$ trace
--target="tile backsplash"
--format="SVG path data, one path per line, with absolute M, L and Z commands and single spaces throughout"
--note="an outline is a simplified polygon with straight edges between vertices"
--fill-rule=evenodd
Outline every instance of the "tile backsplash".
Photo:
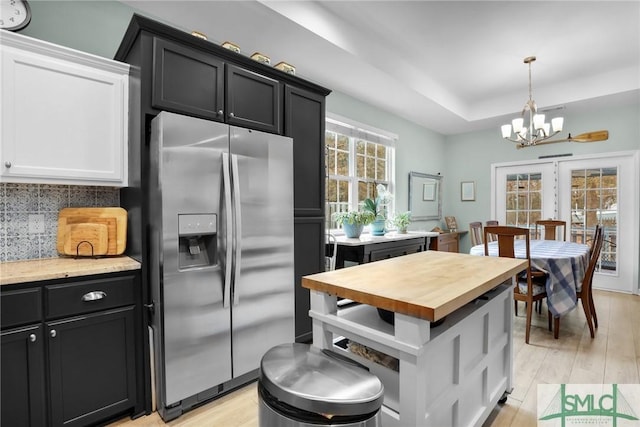
M 36 259 L 53 258 L 58 256 L 56 249 L 58 214 L 63 207 L 98 207 L 119 206 L 119 188 L 106 187 L 62 185 L 27 184 L 0 183 L 0 262 Z M 44 232 L 40 232 L 36 225 L 43 225 Z

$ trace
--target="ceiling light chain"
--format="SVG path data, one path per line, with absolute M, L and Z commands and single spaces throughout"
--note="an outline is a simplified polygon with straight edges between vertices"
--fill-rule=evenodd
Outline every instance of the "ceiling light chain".
M 522 111 L 521 118 L 512 119 L 512 124 L 506 124 L 501 127 L 502 136 L 503 138 L 516 143 L 522 146 L 533 146 L 540 142 L 548 139 L 562 131 L 564 118 L 560 117 L 553 118 L 550 124 L 545 122 L 545 114 L 537 114 L 537 106 L 532 96 L 531 63 L 536 60 L 536 56 L 532 56 L 524 58 L 524 63 L 529 64 L 529 98 Z M 524 119 L 527 110 L 529 120 L 525 127 Z M 511 136 L 512 127 L 514 136 Z

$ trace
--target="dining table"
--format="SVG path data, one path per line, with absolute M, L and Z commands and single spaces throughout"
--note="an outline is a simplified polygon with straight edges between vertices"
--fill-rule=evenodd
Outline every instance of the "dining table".
M 560 317 L 574 309 L 577 305 L 577 294 L 581 289 L 583 279 L 589 262 L 590 246 L 588 245 L 571 242 L 551 240 L 530 240 L 530 255 L 532 268 L 546 273 L 546 280 L 547 302 L 549 309 L 554 317 Z M 515 258 L 526 258 L 526 241 L 522 239 L 516 239 L 514 243 Z M 498 241 L 488 242 L 488 256 L 498 256 Z M 474 255 L 485 255 L 485 246 L 482 244 L 471 247 L 469 254 Z

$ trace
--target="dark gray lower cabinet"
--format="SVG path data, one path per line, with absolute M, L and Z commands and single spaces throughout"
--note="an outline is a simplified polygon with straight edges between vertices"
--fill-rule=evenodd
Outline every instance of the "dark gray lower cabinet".
M 137 409 L 138 383 L 137 360 L 141 355 L 135 332 L 140 327 L 139 281 L 139 272 L 129 274 L 117 273 L 45 282 L 3 286 L 1 290 L 2 313 L 1 352 L 1 426 L 86 426 L 95 425 L 121 415 L 134 414 Z M 29 301 L 29 314 L 8 307 Z
M 309 290 L 301 286 L 301 278 L 306 275 L 312 274 L 324 271 L 324 217 L 295 217 L 294 222 L 295 270 L 295 336 L 296 342 L 306 342 L 312 340 L 312 321 L 308 314 L 310 307 L 310 294 Z
M 50 376 L 51 421 L 53 426 L 87 426 L 105 419 L 109 415 L 122 412 L 135 405 L 134 320 L 134 306 L 123 308 L 47 323 L 46 328 L 48 343 L 48 365 Z
M 41 324 L 37 324 L 5 331 L 0 334 L 1 346 L 1 395 L 0 426 L 14 426 L 37 427 L 46 425 L 44 353 L 43 328 Z

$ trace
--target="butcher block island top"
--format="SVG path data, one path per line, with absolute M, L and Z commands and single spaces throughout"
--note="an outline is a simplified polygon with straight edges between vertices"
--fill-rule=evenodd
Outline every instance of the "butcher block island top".
M 4 285 L 62 278 L 72 277 L 132 270 L 136 270 L 141 268 L 140 263 L 130 257 L 124 256 L 118 256 L 114 257 L 94 258 L 77 258 L 66 257 L 32 260 L 16 261 L 0 263 L 0 285 Z
M 302 277 L 302 286 L 309 289 L 326 293 L 391 311 L 421 318 L 433 322 L 443 318 L 509 279 L 526 268 L 526 260 L 495 257 L 482 257 L 463 254 L 433 251 L 427 251 Z

